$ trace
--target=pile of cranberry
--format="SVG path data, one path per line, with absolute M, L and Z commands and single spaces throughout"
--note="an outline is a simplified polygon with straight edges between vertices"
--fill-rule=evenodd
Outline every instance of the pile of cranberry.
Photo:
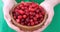
M 16 6 L 13 11 L 12 14 L 15 21 L 22 25 L 29 26 L 34 26 L 42 22 L 44 18 L 45 14 L 45 12 L 43 8 L 36 3 L 32 2 L 22 2 Z

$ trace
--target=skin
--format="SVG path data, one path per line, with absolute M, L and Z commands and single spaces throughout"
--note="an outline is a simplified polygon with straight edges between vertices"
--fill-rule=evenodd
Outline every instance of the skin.
M 42 6 L 45 9 L 48 15 L 48 17 L 43 27 L 39 29 L 32 32 L 37 32 L 38 31 L 38 32 L 42 32 L 51 23 L 51 21 L 54 15 L 54 11 L 53 8 L 57 4 L 60 2 L 60 0 L 50 0 L 50 1 L 46 0 L 39 5 Z M 17 32 L 24 32 L 20 30 L 20 29 L 11 23 L 11 19 L 9 14 L 10 9 L 13 7 L 13 5 L 17 4 L 15 0 L 2 0 L 4 4 L 4 7 L 3 7 L 4 18 L 6 21 L 9 27 L 17 31 Z M 51 1 L 51 3 L 50 2 Z M 56 1 L 54 2 L 54 1 Z M 52 5 L 52 4 L 54 4 Z M 55 4 L 54 3 L 55 3 Z M 7 11 L 7 12 L 6 12 Z M 27 31 L 28 32 L 28 31 Z

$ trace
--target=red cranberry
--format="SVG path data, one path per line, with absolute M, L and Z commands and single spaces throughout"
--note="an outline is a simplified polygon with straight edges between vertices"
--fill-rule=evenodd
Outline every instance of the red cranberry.
M 30 22 L 33 22 L 33 19 L 31 19 Z
M 33 22 L 36 24 L 38 24 L 38 21 Z
M 41 14 L 38 16 L 41 18 L 44 16 Z
M 37 20 L 36 17 L 32 18 L 36 21 Z
M 23 15 L 23 18 L 26 18 L 27 16 L 28 15 Z
M 26 8 L 22 7 L 21 7 L 22 10 Z
M 30 26 L 30 23 L 26 24 L 29 26 Z
M 25 25 L 23 24 L 25 23 L 21 22 L 22 25 Z
M 16 20 L 19 24 L 20 20 L 20 19 L 16 19 Z
M 43 15 L 45 15 L 45 12 L 43 11 L 40 13 Z
M 18 19 L 22 19 L 22 16 L 20 15 L 19 14 Z
M 36 18 L 39 18 L 39 14 L 36 14 Z
M 32 27 L 34 24 L 34 22 L 31 22 Z
M 14 19 L 16 19 L 16 16 L 14 16 Z
M 20 10 L 19 9 L 18 13 L 23 14 L 24 14 L 24 11 Z
M 34 11 L 34 9 L 33 8 L 29 8 L 29 11 Z

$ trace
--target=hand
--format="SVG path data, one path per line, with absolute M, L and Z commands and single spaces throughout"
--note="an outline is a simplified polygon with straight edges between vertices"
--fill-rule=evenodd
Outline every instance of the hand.
M 11 23 L 11 19 L 9 13 L 10 9 L 15 5 L 17 4 L 15 0 L 2 0 L 4 4 L 3 11 L 4 15 L 4 19 L 5 19 L 9 27 L 17 31 L 18 32 L 22 32 L 20 29 Z
M 48 15 L 48 17 L 46 21 L 47 22 L 45 22 L 43 27 L 33 32 L 42 32 L 51 22 L 53 18 L 54 14 L 54 9 L 53 9 L 55 5 L 58 5 L 56 4 L 60 3 L 60 0 L 46 0 L 39 5 L 42 6 L 46 11 Z

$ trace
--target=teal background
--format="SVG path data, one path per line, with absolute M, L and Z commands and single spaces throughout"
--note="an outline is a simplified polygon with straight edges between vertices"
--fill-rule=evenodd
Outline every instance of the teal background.
M 57 4 L 54 8 L 54 15 L 53 19 L 51 23 L 43 32 L 60 32 L 60 4 Z M 4 16 L 3 13 L 3 4 L 2 0 L 0 0 L 0 32 L 16 32 L 16 31 L 10 28 L 9 27 L 3 17 Z M 35 1 L 31 0 L 23 0 L 26 2 L 30 1 L 31 2 L 37 2 L 39 4 L 45 0 L 33 0 Z M 21 3 L 21 0 L 16 0 L 18 4 L 20 1 Z

